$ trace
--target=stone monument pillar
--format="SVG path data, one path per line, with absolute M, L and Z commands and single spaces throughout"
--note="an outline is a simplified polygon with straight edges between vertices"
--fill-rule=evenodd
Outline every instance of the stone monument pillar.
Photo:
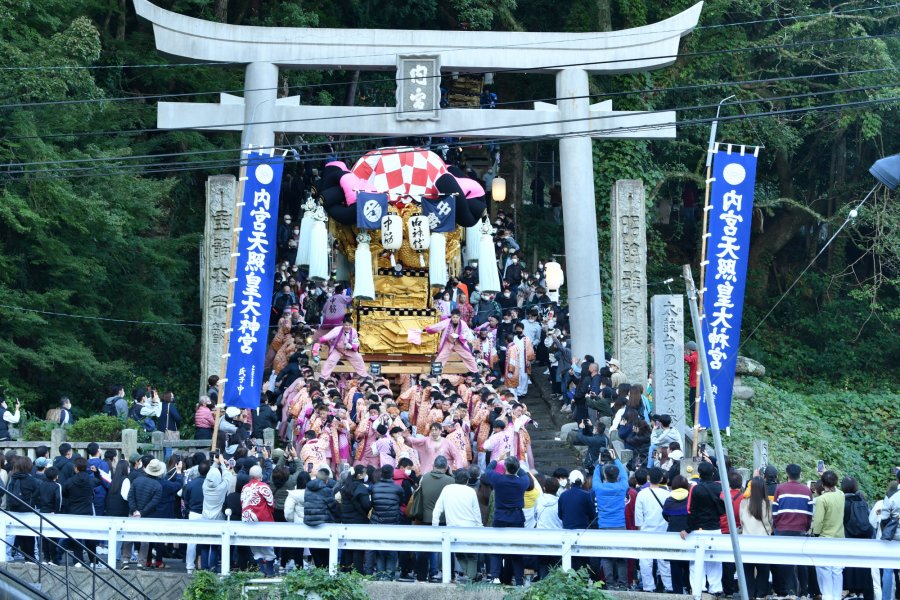
M 753 441 L 753 464 L 754 470 L 764 470 L 769 463 L 768 441 L 764 439 L 758 439 Z
M 202 314 L 200 394 L 204 394 L 207 389 L 206 380 L 211 375 L 220 373 L 222 356 L 225 351 L 224 345 L 232 245 L 232 231 L 237 189 L 237 181 L 233 175 L 216 175 L 208 178 L 206 188 L 206 220 L 202 247 L 201 274 L 201 294 Z
M 628 378 L 629 383 L 638 383 L 646 388 L 648 372 L 647 367 L 647 308 L 645 196 L 643 182 L 639 180 L 617 180 L 611 192 L 611 228 L 613 319 L 613 356 L 619 360 L 621 369 Z
M 672 424 L 681 434 L 683 440 L 686 429 L 684 388 L 685 378 L 684 347 L 684 304 L 682 295 L 656 295 L 651 298 L 651 324 L 653 349 L 652 360 L 654 411 L 658 414 L 669 414 L 672 418 Z
M 605 351 L 604 347 L 599 254 L 594 190 L 592 142 L 590 137 L 564 134 L 559 143 L 562 168 L 560 175 L 564 226 L 568 293 L 573 356 L 592 354 L 601 365 Z M 588 74 L 584 69 L 568 68 L 558 72 L 556 81 L 560 121 L 568 134 L 583 131 L 591 111 Z

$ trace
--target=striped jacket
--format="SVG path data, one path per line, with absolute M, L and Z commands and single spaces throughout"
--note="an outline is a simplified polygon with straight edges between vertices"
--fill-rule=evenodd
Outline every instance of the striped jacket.
M 813 503 L 812 496 L 808 487 L 798 482 L 788 482 L 780 484 L 776 489 L 772 506 L 774 530 L 778 532 L 797 532 L 804 533 L 808 531 L 811 525 L 813 513 Z

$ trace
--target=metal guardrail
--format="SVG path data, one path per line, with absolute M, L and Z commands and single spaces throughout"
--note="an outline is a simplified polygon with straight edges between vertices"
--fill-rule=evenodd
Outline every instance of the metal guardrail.
M 223 558 L 229 556 L 232 546 L 259 546 L 329 548 L 329 568 L 336 569 L 339 549 L 392 550 L 441 553 L 444 583 L 448 583 L 451 575 L 451 553 L 511 554 L 561 556 L 562 568 L 571 568 L 572 557 L 606 557 L 695 561 L 693 568 L 703 570 L 703 562 L 735 562 L 728 535 L 695 532 L 682 541 L 678 534 L 631 531 L 459 528 L 422 526 L 356 525 L 332 524 L 314 527 L 290 523 L 245 523 L 241 522 L 165 519 L 144 519 L 55 515 L 53 522 L 74 538 L 108 541 L 110 549 L 118 542 L 194 543 L 221 546 Z M 900 543 L 872 540 L 795 537 L 741 536 L 741 547 L 746 563 L 879 568 L 896 568 L 900 563 Z M 34 535 L 24 526 L 0 514 L 0 535 Z M 38 515 L 22 514 L 22 522 L 32 526 L 38 525 Z M 229 573 L 229 560 L 222 560 L 221 573 Z M 45 532 L 45 536 L 60 537 L 60 532 Z M 0 564 L 6 560 L 0 552 Z

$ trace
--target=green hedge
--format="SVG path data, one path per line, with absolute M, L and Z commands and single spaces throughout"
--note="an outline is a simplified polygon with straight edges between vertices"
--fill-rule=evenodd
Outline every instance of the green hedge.
M 756 391 L 749 401 L 733 401 L 731 428 L 732 436 L 723 438 L 735 465 L 752 466 L 752 443 L 754 439 L 767 439 L 769 443 L 769 461 L 780 470 L 780 479 L 784 478 L 783 467 L 790 462 L 802 466 L 804 481 L 817 478 L 816 465 L 818 460 L 824 460 L 827 468 L 836 471 L 840 477 L 851 476 L 857 479 L 870 500 L 875 501 L 883 496 L 898 460 L 897 443 L 900 428 L 896 417 L 900 394 L 888 391 L 869 390 L 864 393 L 848 390 L 836 390 L 823 393 L 805 393 L 784 390 L 766 382 L 748 377 L 743 380 Z

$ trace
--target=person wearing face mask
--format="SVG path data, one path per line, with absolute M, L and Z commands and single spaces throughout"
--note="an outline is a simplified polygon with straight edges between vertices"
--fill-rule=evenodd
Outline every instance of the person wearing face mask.
M 276 236 L 278 250 L 280 255 L 283 257 L 288 249 L 288 240 L 290 239 L 293 228 L 292 223 L 292 218 L 290 214 L 285 214 L 283 217 L 283 221 L 278 226 Z
M 510 258 L 503 274 L 503 278 L 509 281 L 513 293 L 515 294 L 522 282 L 523 269 L 520 263 L 520 258 L 517 254 L 513 254 Z
M 497 304 L 505 311 L 512 308 L 517 307 L 517 294 L 515 294 L 508 279 L 504 278 L 502 284 L 503 289 L 500 295 L 496 299 Z
M 518 322 L 515 327 L 515 334 L 512 340 L 509 340 L 506 351 L 506 365 L 504 379 L 506 386 L 515 393 L 517 398 L 523 398 L 528 392 L 530 366 L 535 357 L 535 353 L 531 341 L 524 334 L 524 326 Z
M 343 321 L 353 301 L 348 288 L 340 287 L 336 293 L 328 295 L 322 307 L 322 319 L 321 330 L 327 331 L 340 325 Z
M 292 265 L 296 262 L 300 239 L 300 226 L 295 224 L 291 229 L 291 233 L 287 241 L 284 256 Z

